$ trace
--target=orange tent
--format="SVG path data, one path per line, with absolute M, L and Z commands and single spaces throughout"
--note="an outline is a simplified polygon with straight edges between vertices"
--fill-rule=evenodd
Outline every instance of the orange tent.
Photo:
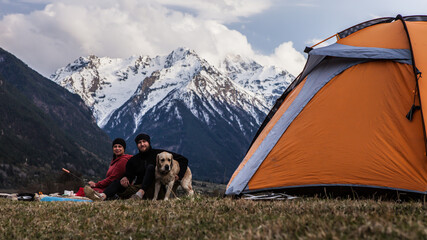
M 337 42 L 326 47 L 306 49 L 308 53 L 308 59 L 304 69 L 278 100 L 259 130 L 245 157 L 232 176 L 227 186 L 226 194 L 233 195 L 263 191 L 319 186 L 349 186 L 388 189 L 427 194 L 426 119 L 423 117 L 427 104 L 421 105 L 427 98 L 427 82 L 423 80 L 422 73 L 427 71 L 427 16 L 411 16 L 403 17 L 399 15 L 395 18 L 379 18 L 356 25 L 337 34 Z

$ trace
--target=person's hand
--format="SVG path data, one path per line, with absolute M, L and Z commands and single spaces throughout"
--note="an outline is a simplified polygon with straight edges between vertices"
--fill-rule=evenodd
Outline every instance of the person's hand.
M 88 182 L 88 183 L 90 187 L 94 188 L 96 184 L 95 182 L 91 181 Z
M 129 184 L 129 179 L 128 181 L 127 177 L 123 177 L 120 181 L 120 183 L 123 187 L 127 187 L 131 184 Z
M 179 176 L 177 175 L 175 175 L 175 181 L 178 181 L 179 180 Z

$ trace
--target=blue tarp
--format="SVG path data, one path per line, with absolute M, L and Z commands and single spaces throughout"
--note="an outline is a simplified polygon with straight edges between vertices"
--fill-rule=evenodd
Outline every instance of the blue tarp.
M 62 197 L 57 197 L 48 196 L 41 198 L 40 202 L 41 201 L 49 202 L 60 201 L 64 201 L 81 202 L 92 202 L 92 200 L 82 199 L 77 199 Z

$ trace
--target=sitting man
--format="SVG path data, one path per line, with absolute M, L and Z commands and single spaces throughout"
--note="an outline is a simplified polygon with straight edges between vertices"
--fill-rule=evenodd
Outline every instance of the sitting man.
M 151 146 L 150 136 L 146 134 L 139 134 L 135 139 L 139 153 L 129 159 L 126 165 L 126 171 L 124 177 L 111 183 L 104 191 L 103 193 L 96 193 L 92 194 L 92 200 L 96 200 L 117 199 L 118 196 L 124 199 L 131 198 L 144 199 L 148 189 L 153 187 L 154 183 L 155 174 L 156 158 L 157 154 L 164 151 L 160 149 L 153 149 Z M 171 152 L 173 158 L 179 162 L 180 167 L 180 171 L 175 178 L 179 181 L 184 176 L 188 163 L 188 159 L 178 154 Z

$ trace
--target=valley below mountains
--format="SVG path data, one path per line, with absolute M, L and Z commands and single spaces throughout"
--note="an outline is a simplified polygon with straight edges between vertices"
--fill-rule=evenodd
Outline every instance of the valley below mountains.
M 153 147 L 176 152 L 187 157 L 195 179 L 223 183 L 227 181 L 244 156 L 259 126 L 274 103 L 294 78 L 291 74 L 276 67 L 264 67 L 252 60 L 236 56 L 229 56 L 216 68 L 190 49 L 179 48 L 164 56 L 135 56 L 125 59 L 91 56 L 81 57 L 51 75 L 50 79 L 70 92 L 79 95 L 92 112 L 98 126 L 106 132 L 112 140 L 117 137 L 123 137 L 128 143 L 127 153 L 135 154 L 137 150 L 133 140 L 141 132 L 151 135 Z

